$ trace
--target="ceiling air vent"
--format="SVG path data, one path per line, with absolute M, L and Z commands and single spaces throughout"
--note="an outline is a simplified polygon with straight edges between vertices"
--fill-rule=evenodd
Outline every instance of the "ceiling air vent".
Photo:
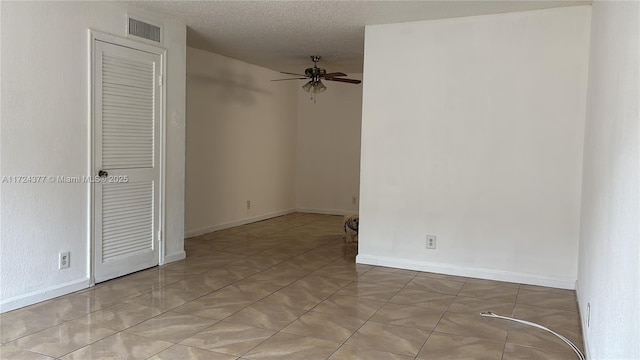
M 161 27 L 130 17 L 128 19 L 128 34 L 134 36 L 146 39 L 157 43 L 161 43 Z

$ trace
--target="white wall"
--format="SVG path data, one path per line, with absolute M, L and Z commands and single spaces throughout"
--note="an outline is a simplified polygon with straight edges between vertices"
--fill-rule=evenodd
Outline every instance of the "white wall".
M 590 359 L 640 359 L 640 224 L 640 178 L 639 173 L 640 161 L 639 65 L 640 6 L 638 2 L 619 2 L 595 1 L 592 8 L 591 51 L 589 74 L 589 91 L 586 121 L 579 262 L 578 295 L 583 323 L 583 331 Z
M 302 81 L 295 84 L 298 90 L 297 161 L 297 207 L 299 211 L 337 214 L 358 213 L 358 205 L 360 174 L 360 140 L 362 109 L 362 85 L 357 85 L 326 81 L 327 91 L 316 96 L 316 104 L 310 98 L 310 94 L 301 89 Z M 349 78 L 362 79 L 362 74 L 349 74 Z M 356 205 L 351 201 L 356 196 Z
M 187 101 L 186 228 L 188 237 L 231 226 L 254 221 L 294 211 L 295 207 L 296 96 L 295 84 L 270 82 L 281 75 L 277 72 L 226 57 L 193 48 L 187 48 Z M 246 201 L 251 200 L 251 209 L 247 210 Z
M 34 175 L 55 175 L 78 176 L 89 175 L 89 129 L 88 28 L 124 37 L 127 11 L 119 5 L 97 2 L 2 2 L 1 86 L 2 94 L 0 114 L 2 122 L 1 145 L 1 176 Z M 13 184 L 3 183 L 1 189 L 0 302 L 2 312 L 89 286 L 89 184 Z M 168 50 L 167 67 L 167 199 L 166 260 L 174 260 L 183 256 L 183 232 L 185 69 L 186 30 L 184 25 L 164 21 L 165 46 Z M 58 271 L 58 252 L 71 251 L 71 268 Z M 154 15 L 138 11 L 134 13 L 153 19 Z
M 588 57 L 590 7 L 584 6 L 443 20 L 366 27 L 363 108 L 359 262 L 534 284 L 573 288 L 577 275 L 577 261 L 584 121 Z M 437 235 L 437 250 L 425 250 L 425 234 Z

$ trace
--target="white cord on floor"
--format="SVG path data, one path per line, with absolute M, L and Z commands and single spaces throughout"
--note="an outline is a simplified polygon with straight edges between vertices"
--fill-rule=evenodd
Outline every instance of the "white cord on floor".
M 527 321 L 504 316 L 498 315 L 490 311 L 486 311 L 479 314 L 484 317 L 490 317 L 502 319 L 516 322 L 535 327 L 546 331 L 551 333 L 559 338 L 572 348 L 580 360 L 585 360 L 585 357 L 578 347 L 573 343 L 569 340 L 563 336 L 545 327 L 535 323 Z

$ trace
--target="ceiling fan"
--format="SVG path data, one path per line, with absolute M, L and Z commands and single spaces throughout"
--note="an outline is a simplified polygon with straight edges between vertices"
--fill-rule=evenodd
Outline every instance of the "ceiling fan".
M 327 88 L 322 82 L 322 80 L 348 83 L 353 84 L 360 84 L 361 80 L 342 78 L 348 74 L 340 72 L 327 73 L 326 70 L 317 66 L 318 61 L 321 59 L 321 56 L 310 56 L 315 66 L 305 69 L 304 74 L 300 74 L 287 72 L 280 72 L 284 74 L 298 76 L 294 78 L 276 79 L 271 81 L 303 80 L 310 79 L 302 87 L 306 92 L 310 92 L 314 94 L 324 92 Z

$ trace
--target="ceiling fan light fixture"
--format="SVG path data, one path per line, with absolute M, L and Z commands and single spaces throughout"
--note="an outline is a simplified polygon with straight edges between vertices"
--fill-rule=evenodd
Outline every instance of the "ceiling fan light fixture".
M 305 85 L 301 86 L 303 87 L 301 88 L 307 92 L 310 92 L 311 88 L 314 86 L 312 81 L 308 81 Z
M 313 92 L 316 93 L 321 93 L 325 91 L 326 91 L 327 87 L 320 81 L 318 81 L 313 87 Z

